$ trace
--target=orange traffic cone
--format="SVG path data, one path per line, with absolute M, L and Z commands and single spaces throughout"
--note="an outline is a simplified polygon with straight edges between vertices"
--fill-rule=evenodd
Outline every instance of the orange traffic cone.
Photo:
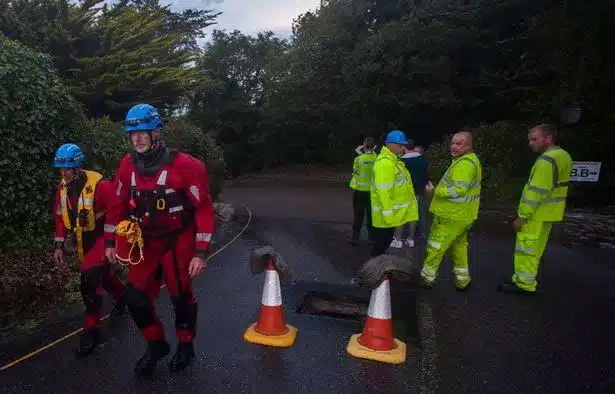
M 406 358 L 406 344 L 393 337 L 392 315 L 391 311 L 390 284 L 389 278 L 385 278 L 379 286 L 372 291 L 367 315 L 365 321 L 362 334 L 358 334 L 352 335 L 347 347 L 347 352 L 351 355 L 355 357 L 374 360 L 387 363 L 398 364 L 405 362 Z
M 259 312 L 258 321 L 250 325 L 244 334 L 244 338 L 247 342 L 278 347 L 289 347 L 294 344 L 298 330 L 294 327 L 285 323 L 282 305 L 282 301 L 279 277 L 272 261 L 270 261 L 267 266 L 261 304 Z

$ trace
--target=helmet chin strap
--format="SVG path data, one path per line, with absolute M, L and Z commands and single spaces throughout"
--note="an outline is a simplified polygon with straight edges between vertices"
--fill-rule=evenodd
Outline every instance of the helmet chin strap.
M 150 146 L 146 151 L 142 152 L 135 152 L 138 156 L 145 157 L 145 158 L 149 156 L 154 152 L 156 152 L 159 146 L 159 139 L 155 139 L 153 134 L 154 133 L 150 131 L 149 133 L 151 145 Z
M 148 134 L 150 137 L 151 144 L 148 150 L 142 153 L 137 153 L 138 155 L 147 156 L 152 152 L 156 152 L 158 149 L 160 145 L 160 138 L 158 138 L 154 137 L 154 132 L 160 130 L 160 128 L 156 128 L 156 129 L 149 131 Z
M 161 138 L 155 138 L 153 132 L 149 132 L 150 137 L 151 145 L 149 149 L 145 152 L 141 153 L 135 151 L 136 157 L 142 170 L 156 168 L 157 163 L 161 161 L 161 154 L 163 154 L 163 148 L 164 144 Z

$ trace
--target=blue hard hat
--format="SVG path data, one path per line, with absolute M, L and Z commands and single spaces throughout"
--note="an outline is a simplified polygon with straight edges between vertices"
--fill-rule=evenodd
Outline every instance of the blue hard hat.
M 128 133 L 135 131 L 152 131 L 157 128 L 162 127 L 163 123 L 160 117 L 158 110 L 149 104 L 138 104 L 130 108 L 126 115 L 124 123 L 124 131 Z
M 85 158 L 83 153 L 80 148 L 76 145 L 71 143 L 67 143 L 59 147 L 55 154 L 54 161 L 54 168 L 76 168 L 82 166 Z
M 394 130 L 390 132 L 389 132 L 385 140 L 385 143 L 393 143 L 403 145 L 407 145 L 408 143 L 405 133 L 399 130 Z

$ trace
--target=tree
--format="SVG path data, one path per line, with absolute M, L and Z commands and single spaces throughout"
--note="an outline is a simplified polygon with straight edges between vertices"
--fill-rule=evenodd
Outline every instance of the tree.
M 206 45 L 202 56 L 197 63 L 197 70 L 211 82 L 196 89 L 192 97 L 190 107 L 190 118 L 203 129 L 214 133 L 219 143 L 223 145 L 227 162 L 231 172 L 237 173 L 241 169 L 253 169 L 260 164 L 258 148 L 254 137 L 258 135 L 259 109 L 263 103 L 265 84 L 268 71 L 267 66 L 272 58 L 284 51 L 287 43 L 277 38 L 270 32 L 260 33 L 254 37 L 247 36 L 237 31 L 230 33 L 214 30 L 211 42 Z
M 61 143 L 71 141 L 75 135 L 73 126 L 76 121 L 82 120 L 82 113 L 55 71 L 50 58 L 5 37 L 0 37 L 0 68 L 2 76 L 0 80 L 0 138 L 3 142 L 0 148 L 0 176 L 5 194 L 0 203 L 0 247 L 20 240 L 24 242 L 47 236 L 49 218 L 48 205 L 50 192 L 57 182 L 57 175 L 51 165 L 54 153 Z
M 158 0 L 120 1 L 109 7 L 103 0 L 82 0 L 76 3 L 65 0 L 0 0 L 0 28 L 5 35 L 52 56 L 56 67 L 73 94 L 84 106 L 88 115 L 93 117 L 110 116 L 113 120 L 122 118 L 127 108 L 139 101 L 146 101 L 157 105 L 168 114 L 182 105 L 188 92 L 195 86 L 203 82 L 191 65 L 197 58 L 199 51 L 197 40 L 204 36 L 204 28 L 211 25 L 219 14 L 209 10 L 188 9 L 181 12 L 173 12 L 169 6 L 162 6 Z

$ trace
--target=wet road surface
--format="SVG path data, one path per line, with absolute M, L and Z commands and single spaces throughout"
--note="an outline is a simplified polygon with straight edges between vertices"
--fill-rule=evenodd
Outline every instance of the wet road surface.
M 470 261 L 474 287 L 467 293 L 455 293 L 450 261 L 446 258 L 441 267 L 437 286 L 431 292 L 416 289 L 422 330 L 432 335 L 433 343 L 422 348 L 420 377 L 428 391 L 444 393 L 603 393 L 615 391 L 615 346 L 612 339 L 615 326 L 615 255 L 612 249 L 598 247 L 599 241 L 584 240 L 586 228 L 601 225 L 585 222 L 579 227 L 579 214 L 574 215 L 575 219 L 557 227 L 544 257 L 539 279 L 542 296 L 528 297 L 498 293 L 495 286 L 511 274 L 514 236 L 510 228 L 510 213 L 498 214 L 484 214 L 474 228 L 471 237 Z M 287 188 L 286 181 L 271 182 L 266 189 L 252 189 L 256 184 L 247 179 L 240 184 L 225 191 L 231 201 L 250 201 L 257 218 L 252 231 L 272 232 L 276 226 L 286 228 L 287 237 L 298 237 L 316 253 L 334 263 L 330 270 L 349 279 L 370 252 L 367 246 L 351 247 L 344 241 L 350 234 L 351 196 L 341 183 L 336 190 L 332 182 L 305 183 L 302 189 L 297 183 Z M 413 251 L 417 269 L 421 267 L 424 248 L 418 247 Z M 305 223 L 306 217 L 317 218 L 309 228 Z M 603 228 L 613 221 L 601 220 Z
M 144 344 L 128 315 L 102 325 L 107 339 L 106 343 L 85 360 L 76 359 L 72 353 L 79 337 L 74 337 L 0 374 L 0 393 L 83 393 L 87 392 L 108 393 L 287 393 L 360 392 L 366 387 L 371 387 L 375 392 L 404 393 L 417 391 L 417 358 L 413 347 L 409 347 L 408 362 L 400 367 L 355 359 L 346 354 L 345 348 L 351 335 L 361 331 L 361 322 L 315 317 L 294 313 L 292 306 L 286 308 L 286 321 L 299 329 L 296 343 L 289 349 L 268 348 L 243 342 L 243 332 L 257 317 L 264 276 L 251 276 L 248 265 L 249 253 L 253 248 L 264 245 L 262 240 L 248 234 L 239 239 L 212 261 L 194 286 L 194 292 L 199 302 L 199 329 L 196 344 L 197 358 L 191 367 L 178 374 L 171 374 L 162 361 L 151 378 L 135 378 L 132 367 L 144 350 Z M 334 284 L 347 284 L 347 279 L 327 269 L 333 266 L 302 245 L 300 239 L 280 239 L 280 241 L 293 246 L 294 253 L 287 257 L 289 264 L 296 266 L 294 279 L 308 281 L 314 279 Z M 156 304 L 167 333 L 167 339 L 175 346 L 172 309 L 165 288 Z M 242 217 L 234 227 L 239 227 Z M 290 298 L 283 290 L 284 298 Z
M 348 337 L 360 328 L 355 322 L 314 318 L 288 312 L 287 321 L 300 329 L 296 344 L 290 349 L 270 349 L 244 343 L 242 336 L 249 324 L 255 320 L 262 287 L 262 277 L 251 277 L 248 270 L 248 252 L 266 242 L 277 248 L 292 266 L 296 279 L 347 285 L 367 256 L 368 246 L 348 246 L 351 213 L 350 194 L 339 182 L 269 181 L 247 179 L 229 185 L 222 194 L 225 200 L 250 206 L 256 217 L 248 232 L 212 262 L 195 286 L 200 305 L 196 363 L 179 375 L 171 375 L 162 362 L 152 379 L 136 379 L 132 373 L 134 362 L 143 352 L 143 343 L 129 318 L 123 317 L 107 326 L 108 342 L 86 361 L 76 360 L 71 352 L 77 338 L 71 339 L 5 372 L 0 372 L 0 391 L 10 393 L 33 392 L 211 392 L 240 393 L 323 392 L 344 393 L 369 392 L 404 393 L 414 392 L 463 393 L 605 393 L 615 390 L 615 347 L 611 338 L 615 328 L 615 257 L 613 250 L 570 245 L 564 237 L 549 245 L 543 263 L 541 282 L 544 294 L 533 298 L 497 293 L 495 287 L 511 270 L 514 239 L 508 225 L 502 224 L 503 218 L 480 220 L 471 237 L 471 270 L 474 282 L 469 293 L 455 293 L 449 261 L 442 265 L 438 284 L 432 292 L 416 289 L 421 347 L 412 349 L 404 366 L 393 366 L 354 359 L 344 353 Z M 172 311 L 164 289 L 157 304 L 173 347 Z M 422 247 L 411 252 L 420 269 Z

